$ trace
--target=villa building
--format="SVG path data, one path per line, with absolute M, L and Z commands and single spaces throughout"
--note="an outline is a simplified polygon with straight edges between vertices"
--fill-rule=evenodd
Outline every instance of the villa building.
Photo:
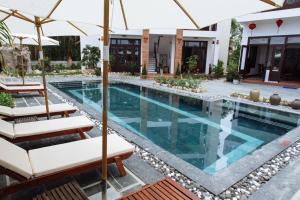
M 240 71 L 244 78 L 250 80 L 269 82 L 273 83 L 284 82 L 291 83 L 300 82 L 300 4 L 300 0 L 287 0 L 284 4 L 283 8 L 266 12 L 257 13 L 244 16 L 237 19 L 243 26 L 243 31 L 240 66 Z
M 147 29 L 141 30 L 114 31 L 111 35 L 110 44 L 110 60 L 111 66 L 110 70 L 113 72 L 129 72 L 131 67 L 135 66 L 135 71 L 139 72 L 141 65 L 146 65 L 148 73 L 158 73 L 162 67 L 165 74 L 173 74 L 176 72 L 177 66 L 181 65 L 181 72 L 187 72 L 186 60 L 189 56 L 196 55 L 198 59 L 198 63 L 194 73 L 199 73 L 208 74 L 213 66 L 217 64 L 218 60 L 222 60 L 225 68 L 227 63 L 231 21 L 227 20 L 202 29 L 200 31 L 194 30 L 151 30 Z M 103 45 L 98 35 L 97 36 L 81 37 L 81 48 L 83 48 L 87 45 L 99 46 Z

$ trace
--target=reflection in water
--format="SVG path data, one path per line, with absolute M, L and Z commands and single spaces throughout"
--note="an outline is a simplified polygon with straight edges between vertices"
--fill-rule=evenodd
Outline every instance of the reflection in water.
M 150 89 L 126 84 L 111 84 L 109 91 L 109 118 L 120 124 L 131 131 L 141 136 L 146 138 L 167 151 L 173 154 L 210 174 L 222 169 L 267 143 L 277 138 L 297 126 L 297 120 L 299 120 L 299 116 L 278 111 L 274 111 L 245 104 L 222 100 L 213 102 L 209 102 Z M 80 102 L 100 111 L 101 92 L 99 84 L 92 84 L 74 88 L 62 88 L 62 90 L 70 95 Z

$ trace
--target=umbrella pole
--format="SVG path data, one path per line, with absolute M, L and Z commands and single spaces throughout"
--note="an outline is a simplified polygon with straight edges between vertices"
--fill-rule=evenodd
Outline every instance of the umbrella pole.
M 41 40 L 41 22 L 39 17 L 35 17 L 35 25 L 37 30 L 38 42 L 39 58 L 42 69 L 42 73 L 44 89 L 45 105 L 46 107 L 47 119 L 50 119 L 49 109 L 48 98 L 47 86 L 46 81 L 45 72 L 45 68 L 43 58 L 43 52 Z
M 106 188 L 107 174 L 107 121 L 108 93 L 108 75 L 109 55 L 109 0 L 104 0 L 104 30 L 103 34 L 104 38 L 103 45 L 103 75 L 103 79 L 102 83 L 103 87 L 103 91 L 102 122 L 102 182 L 105 186 Z

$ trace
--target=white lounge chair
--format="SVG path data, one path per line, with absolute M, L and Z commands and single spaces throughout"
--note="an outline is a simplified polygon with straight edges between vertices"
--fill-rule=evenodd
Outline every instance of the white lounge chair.
M 82 139 L 85 139 L 84 132 L 91 130 L 94 126 L 94 123 L 85 116 L 75 116 L 77 117 L 72 117 L 55 119 L 39 121 L 30 122 L 13 124 L 9 122 L 0 119 L 0 136 L 10 141 L 15 143 L 25 141 L 36 140 L 44 138 L 53 137 L 70 134 L 74 134 L 79 133 Z
M 42 96 L 44 96 L 44 86 L 42 85 L 24 86 L 8 86 L 1 83 L 0 84 L 0 92 L 15 93 L 26 93 L 37 92 Z
M 94 138 L 67 143 L 27 151 L 1 138 L 0 139 L 0 171 L 5 174 L 18 180 L 19 183 L 0 189 L 0 197 L 10 194 L 29 187 L 39 185 L 55 179 L 60 179 L 67 176 L 71 176 L 77 174 L 87 171 L 100 168 L 102 159 L 102 137 Z M 134 150 L 134 146 L 115 134 L 108 135 L 108 163 L 116 163 L 121 177 L 127 174 L 121 161 L 130 157 Z
M 0 80 L 0 83 L 4 84 L 2 85 L 11 86 L 34 86 L 41 85 L 41 83 L 39 82 L 31 82 L 25 81 L 23 85 L 23 82 L 19 81 L 12 81 Z
M 45 105 L 36 106 L 24 107 L 18 107 L 12 108 L 0 105 L 0 116 L 3 116 L 3 119 L 7 119 L 11 120 L 16 118 L 34 116 L 42 117 L 43 116 L 47 116 Z M 57 115 L 61 115 L 65 117 L 69 117 L 69 114 L 73 113 L 77 110 L 74 107 L 68 104 L 64 103 L 60 104 L 53 104 L 49 105 L 49 114 L 52 116 Z

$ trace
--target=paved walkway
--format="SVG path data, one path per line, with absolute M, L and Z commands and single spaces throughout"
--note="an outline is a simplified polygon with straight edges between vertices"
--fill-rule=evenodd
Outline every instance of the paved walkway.
M 298 158 L 298 159 L 292 162 L 285 168 L 275 176 L 260 189 L 249 198 L 249 200 L 299 200 L 300 198 L 300 158 Z

